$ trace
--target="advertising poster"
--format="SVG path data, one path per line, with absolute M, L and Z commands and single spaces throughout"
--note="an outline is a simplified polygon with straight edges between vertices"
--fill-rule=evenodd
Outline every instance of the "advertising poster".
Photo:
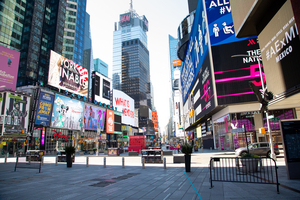
M 2 98 L 1 96 L 2 102 L 2 109 L 3 109 L 0 114 L 5 115 L 4 130 L 3 127 L 3 120 L 1 120 L 1 125 L 0 123 L 1 131 L 2 129 L 4 135 L 26 135 L 29 120 L 28 117 L 30 101 L 30 98 L 25 96 L 15 94 L 7 92 L 6 93 L 2 93 Z
M 216 85 L 218 105 L 223 105 L 239 103 L 246 102 L 257 101 L 257 97 L 252 91 L 249 85 L 249 81 L 253 82 L 257 87 L 261 88 L 261 84 L 259 66 L 258 62 L 257 57 L 247 57 L 250 56 L 257 56 L 259 57 L 262 70 L 264 69 L 260 56 L 260 51 L 259 46 L 256 39 L 247 40 L 226 44 L 221 45 L 212 47 L 212 51 L 214 67 L 215 83 Z M 231 57 L 234 55 L 247 55 L 249 56 L 237 57 Z M 262 74 L 264 79 L 264 73 Z
M 111 84 L 111 80 L 108 78 L 97 72 L 95 72 L 94 75 L 92 87 L 92 99 L 97 101 L 98 102 L 104 103 L 108 105 L 109 103 L 110 105 L 110 96 Z
M 10 49 L 0 45 L 0 90 L 9 89 L 15 91 L 16 87 L 16 86 L 18 71 L 19 64 L 20 52 Z
M 84 103 L 64 96 L 56 94 L 55 97 L 53 108 L 51 123 L 51 127 L 56 128 L 63 128 L 67 129 L 80 130 L 83 124 L 82 123 L 82 117 L 84 109 Z
M 106 133 L 112 133 L 113 135 L 114 131 L 114 111 L 107 109 L 106 112 L 107 110 L 106 119 Z
M 197 75 L 208 53 L 208 33 L 206 23 L 206 19 L 205 12 L 203 6 L 203 2 L 199 1 L 196 12 L 192 28 L 190 35 L 189 42 L 187 50 L 185 59 L 182 67 L 181 74 L 181 83 L 183 102 L 185 102 L 188 96 L 192 86 L 194 83 Z
M 128 125 L 135 126 L 134 106 L 134 99 L 133 99 L 123 92 L 118 90 L 113 89 L 113 105 L 117 110 L 118 111 L 122 113 L 122 124 L 126 124 Z
M 231 8 L 229 0 L 206 0 L 205 2 L 206 6 L 206 10 L 208 23 L 208 27 L 209 29 L 211 46 L 219 45 L 229 43 L 235 42 L 247 39 L 254 38 L 252 37 L 240 39 L 235 37 L 235 31 L 231 12 Z
M 85 104 L 84 111 L 84 117 L 83 124 L 83 128 L 89 130 L 97 130 L 98 126 L 102 132 L 104 128 L 106 110 L 105 108 L 101 108 L 92 106 Z
M 54 95 L 43 92 L 41 92 L 39 98 L 36 114 L 35 125 L 39 125 L 48 126 L 50 125 L 52 108 L 53 107 Z
M 48 81 L 48 85 L 50 85 L 60 89 L 66 90 L 72 93 L 83 96 L 87 97 L 88 91 L 88 70 L 70 60 L 69 60 L 57 53 L 51 50 L 50 57 L 49 70 Z

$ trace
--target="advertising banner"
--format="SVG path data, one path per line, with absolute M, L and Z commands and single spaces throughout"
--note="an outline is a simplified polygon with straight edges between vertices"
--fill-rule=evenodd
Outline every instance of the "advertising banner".
M 157 111 L 152 111 L 152 120 L 154 124 L 154 130 L 157 131 L 158 131 L 158 122 L 157 115 Z
M 261 84 L 259 67 L 257 57 L 247 57 L 250 56 L 258 56 L 261 64 L 261 68 L 264 69 L 261 60 L 260 55 L 260 51 L 259 46 L 256 40 L 252 39 L 248 39 L 241 41 L 222 45 L 214 46 L 212 48 L 213 61 L 214 65 L 214 71 L 217 94 L 218 105 L 223 105 L 239 103 L 246 102 L 257 101 L 257 97 L 252 91 L 249 85 L 249 81 L 253 82 L 257 87 L 261 88 Z M 249 56 L 237 57 L 231 57 L 234 55 L 247 55 Z M 263 77 L 264 79 L 264 72 Z
M 50 125 L 51 115 L 53 104 L 54 99 L 54 95 L 43 92 L 41 92 L 39 98 L 36 114 L 35 125 L 39 125 L 48 126 Z
M 84 68 L 70 60 L 69 60 L 57 53 L 51 50 L 50 57 L 49 67 L 48 84 L 57 88 L 69 91 L 70 92 L 79 95 L 87 97 L 88 91 L 88 70 Z
M 264 64 L 264 68 L 268 89 L 270 91 L 275 95 L 286 91 L 300 84 L 299 73 L 300 75 L 300 55 L 299 57 L 300 52 L 299 29 L 296 24 L 292 9 L 291 2 L 288 0 L 281 8 L 273 18 L 258 36 L 260 44 L 262 57 Z
M 4 135 L 26 135 L 28 126 L 28 115 L 30 103 L 30 98 L 29 98 L 25 96 L 7 92 L 2 94 L 1 100 L 2 104 L 1 111 L 2 116 L 0 121 L 0 125 L 1 129 L 2 130 Z M 3 128 L 3 122 L 4 116 L 5 114 L 4 129 Z
M 105 117 L 106 113 L 106 109 L 92 106 L 85 104 L 84 115 L 83 128 L 89 130 L 97 130 L 99 127 L 102 132 L 104 129 Z
M 82 117 L 84 109 L 84 103 L 64 96 L 56 94 L 55 97 L 52 115 L 51 126 L 51 127 L 56 128 L 63 128 L 76 130 L 80 130 L 82 126 Z
M 240 39 L 235 36 L 235 32 L 233 22 L 231 11 L 231 8 L 229 0 L 205 0 L 207 16 L 210 38 L 211 46 L 219 45 L 229 43 L 235 42 L 247 39 L 253 38 L 254 37 L 244 38 Z
M 94 75 L 92 89 L 92 99 L 97 101 L 98 102 L 104 103 L 108 105 L 110 104 L 110 96 L 111 84 L 111 80 L 108 78 L 97 72 L 95 72 Z
M 127 13 L 120 15 L 120 24 L 121 26 L 126 25 L 130 23 L 131 23 L 131 13 Z
M 114 131 L 114 111 L 107 109 L 106 120 L 106 133 L 112 133 L 113 135 Z
M 15 91 L 16 87 L 16 86 L 18 71 L 19 64 L 20 52 L 10 49 L 0 45 L 0 90 L 9 89 Z
M 134 99 L 133 99 L 123 92 L 115 89 L 113 91 L 113 106 L 118 110 L 116 111 L 122 112 L 122 124 L 126 124 L 128 125 L 135 126 L 134 109 Z
M 198 73 L 208 52 L 208 32 L 206 28 L 206 19 L 202 1 L 199 1 L 196 12 L 192 28 L 190 35 L 189 42 L 187 50 L 185 59 L 182 67 L 181 74 L 181 86 L 182 90 L 183 102 L 185 102 Z

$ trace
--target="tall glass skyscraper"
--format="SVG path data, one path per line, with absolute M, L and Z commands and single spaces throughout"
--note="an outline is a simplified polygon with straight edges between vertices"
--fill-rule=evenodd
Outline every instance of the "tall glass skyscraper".
M 124 92 L 135 100 L 135 108 L 140 108 L 141 105 L 146 106 L 152 110 L 151 95 L 150 73 L 149 62 L 149 52 L 147 46 L 147 41 L 148 21 L 145 16 L 139 16 L 132 8 L 132 3 L 129 11 L 120 15 L 120 21 L 115 23 L 115 30 L 113 36 L 113 72 L 112 76 L 113 80 L 113 89 L 117 89 Z
M 101 74 L 107 77 L 108 77 L 108 64 L 105 63 L 105 62 L 98 58 L 97 58 L 93 60 L 94 64 L 94 71 L 96 71 Z

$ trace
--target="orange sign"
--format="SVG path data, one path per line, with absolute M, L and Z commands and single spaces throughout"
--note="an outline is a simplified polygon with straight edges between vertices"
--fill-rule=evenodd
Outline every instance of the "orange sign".
M 178 66 L 182 65 L 181 64 L 181 60 L 174 60 L 172 61 L 173 67 Z
M 158 131 L 158 122 L 157 115 L 157 111 L 152 111 L 152 120 L 154 124 L 154 127 L 155 131 Z
M 106 133 L 114 133 L 114 111 L 107 109 L 106 122 Z

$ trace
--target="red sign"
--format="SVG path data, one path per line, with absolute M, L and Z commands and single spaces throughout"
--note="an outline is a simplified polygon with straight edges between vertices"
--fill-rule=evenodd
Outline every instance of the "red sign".
M 55 130 L 52 130 L 56 133 L 54 134 L 53 135 L 54 139 L 58 139 L 61 138 L 66 140 L 67 141 L 69 136 L 67 135 L 61 135 L 61 132 L 59 132 Z
M 114 133 L 114 111 L 110 110 L 107 109 L 106 122 L 106 133 Z

